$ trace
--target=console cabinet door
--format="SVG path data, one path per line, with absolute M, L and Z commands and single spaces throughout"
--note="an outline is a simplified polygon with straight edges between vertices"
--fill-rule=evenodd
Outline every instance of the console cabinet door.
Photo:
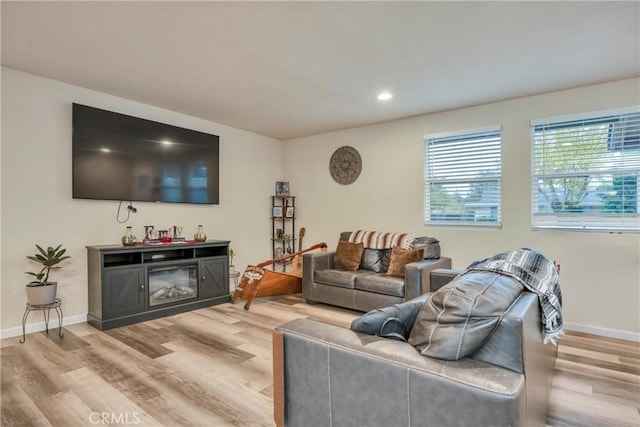
M 110 318 L 122 315 L 140 312 L 145 309 L 145 291 L 144 268 L 140 267 L 132 268 L 112 269 L 103 271 L 104 277 L 104 316 Z
M 201 293 L 202 297 L 207 298 L 228 295 L 229 293 L 228 278 L 228 257 L 223 257 L 218 259 L 213 259 L 200 261 L 199 265 Z

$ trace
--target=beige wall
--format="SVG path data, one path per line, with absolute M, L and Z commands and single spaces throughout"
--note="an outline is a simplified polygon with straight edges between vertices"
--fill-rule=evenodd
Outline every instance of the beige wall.
M 305 247 L 322 240 L 335 247 L 339 231 L 363 228 L 428 234 L 441 239 L 444 254 L 452 257 L 456 268 L 462 268 L 473 260 L 522 245 L 535 248 L 562 263 L 562 284 L 565 300 L 565 320 L 571 328 L 638 340 L 640 325 L 640 241 L 637 235 L 614 235 L 595 233 L 534 232 L 530 228 L 530 138 L 529 123 L 531 119 L 640 104 L 640 78 L 507 101 L 282 142 L 207 121 L 4 68 L 2 72 L 1 195 L 0 327 L 4 336 L 17 333 L 24 308 L 26 272 L 34 267 L 24 256 L 31 254 L 35 243 L 49 244 L 64 243 L 74 259 L 56 275 L 67 319 L 81 322 L 87 311 L 86 245 L 118 243 L 127 224 L 141 237 L 143 224 L 184 225 L 186 235 L 193 233 L 197 224 L 203 224 L 210 238 L 229 239 L 238 254 L 235 264 L 240 268 L 270 256 L 269 196 L 273 193 L 275 180 L 289 180 L 296 199 L 297 226 L 306 227 Z M 221 139 L 221 205 L 206 206 L 136 203 L 138 211 L 126 225 L 115 221 L 117 202 L 71 199 L 71 105 L 72 101 L 219 135 Z M 501 230 L 481 230 L 423 227 L 423 135 L 501 123 L 503 131 L 503 226 Z M 345 187 L 332 181 L 327 165 L 334 150 L 344 144 L 357 148 L 363 159 L 363 173 L 354 184 Z M 34 327 L 42 321 L 34 314 L 28 321 Z
M 640 330 L 640 240 L 637 234 L 616 235 L 599 233 L 533 232 L 530 225 L 530 119 L 636 105 L 640 103 L 639 78 L 594 86 L 516 99 L 508 101 L 411 118 L 387 123 L 287 141 L 285 149 L 286 175 L 297 195 L 299 224 L 306 227 L 308 244 L 324 241 L 331 247 L 336 246 L 338 233 L 344 230 L 367 229 L 421 233 L 440 238 L 444 255 L 452 257 L 456 268 L 463 268 L 472 261 L 506 250 L 519 247 L 533 247 L 561 263 L 565 321 L 570 328 L 636 339 Z M 425 227 L 423 223 L 423 134 L 470 129 L 494 124 L 503 125 L 503 225 L 501 230 L 479 230 Z M 362 174 L 353 185 L 343 186 L 334 182 L 329 173 L 329 159 L 334 150 L 343 145 L 353 146 L 360 152 L 363 162 Z
M 274 182 L 283 179 L 283 142 L 165 110 L 4 68 L 2 76 L 1 251 L 1 329 L 4 336 L 17 333 L 24 310 L 25 296 L 24 286 L 30 279 L 23 272 L 33 270 L 34 265 L 24 257 L 33 253 L 36 243 L 50 245 L 62 243 L 73 257 L 67 265 L 53 276 L 59 283 L 58 292 L 63 299 L 64 317 L 75 323 L 87 317 L 87 266 L 85 246 L 118 243 L 127 225 L 131 225 L 136 235 L 141 238 L 143 225 L 152 224 L 158 226 L 183 225 L 186 235 L 193 235 L 198 224 L 203 224 L 208 237 L 231 240 L 237 256 L 234 262 L 240 269 L 250 262 L 266 259 L 270 251 L 269 196 L 274 192 Z M 175 204 L 134 203 L 138 210 L 125 225 L 116 223 L 117 201 L 72 200 L 71 187 L 71 107 L 72 101 L 148 119 L 219 135 L 221 163 L 220 182 L 220 204 L 211 206 Z M 42 323 L 42 317 L 35 313 L 29 317 L 29 325 Z

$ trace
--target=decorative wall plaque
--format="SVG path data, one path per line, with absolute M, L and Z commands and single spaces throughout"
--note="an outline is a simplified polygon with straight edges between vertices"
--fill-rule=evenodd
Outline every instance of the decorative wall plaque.
M 358 152 L 355 148 L 348 146 L 343 146 L 336 150 L 331 157 L 330 162 L 330 172 L 335 181 L 341 184 L 346 185 L 350 184 L 356 181 L 360 174 L 362 169 L 362 159 Z

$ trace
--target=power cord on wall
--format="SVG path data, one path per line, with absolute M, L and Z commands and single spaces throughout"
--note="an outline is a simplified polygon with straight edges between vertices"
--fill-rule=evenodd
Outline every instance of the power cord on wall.
M 137 209 L 132 205 L 132 201 L 130 201 L 128 206 L 127 207 L 127 215 L 125 219 L 121 221 L 120 219 L 120 215 L 121 207 L 123 202 L 122 199 L 119 203 L 116 219 L 118 223 L 123 224 L 121 223 L 125 223 L 129 220 L 131 212 L 132 213 L 137 213 Z

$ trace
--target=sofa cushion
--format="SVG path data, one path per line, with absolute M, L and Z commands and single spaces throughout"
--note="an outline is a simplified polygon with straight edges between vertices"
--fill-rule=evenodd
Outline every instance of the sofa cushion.
M 333 262 L 334 267 L 341 270 L 354 271 L 358 270 L 364 249 L 363 243 L 354 243 L 342 241 L 339 241 L 334 257 Z
M 431 294 L 431 298 L 423 305 L 409 338 L 409 343 L 416 347 L 422 355 L 447 360 L 458 360 L 470 355 L 486 341 L 498 325 L 503 315 L 524 289 L 518 281 L 510 277 L 491 272 L 471 272 L 459 276 L 449 283 Z
M 361 290 L 399 297 L 404 297 L 405 293 L 405 288 L 404 279 L 401 277 L 390 276 L 383 273 L 364 275 L 355 278 L 355 289 Z
M 314 274 L 314 280 L 316 283 L 333 286 L 354 289 L 355 287 L 356 278 L 363 276 L 376 274 L 374 272 L 367 270 L 350 271 L 334 269 L 325 269 L 323 270 L 317 270 Z
M 391 252 L 391 259 L 387 273 L 389 276 L 395 276 L 404 277 L 405 267 L 409 263 L 421 261 L 423 258 L 423 249 L 406 249 L 396 246 L 394 246 Z
M 382 259 L 381 261 L 384 274 L 385 273 L 387 273 L 391 260 L 391 255 L 392 249 L 384 249 L 386 250 L 382 250 Z
M 391 306 L 373 310 L 353 320 L 351 324 L 351 330 L 361 333 L 380 336 L 403 341 L 407 340 L 416 318 L 420 310 L 424 303 L 426 296 Z
M 424 249 L 423 259 L 436 259 L 440 258 L 441 252 L 439 240 L 433 237 L 421 236 L 414 239 L 411 245 L 411 249 Z
M 363 252 L 362 257 L 359 268 L 362 269 L 370 270 L 377 273 L 386 273 L 388 268 L 391 250 L 387 249 L 375 249 L 365 248 Z M 386 257 L 387 259 L 386 266 L 383 261 Z

